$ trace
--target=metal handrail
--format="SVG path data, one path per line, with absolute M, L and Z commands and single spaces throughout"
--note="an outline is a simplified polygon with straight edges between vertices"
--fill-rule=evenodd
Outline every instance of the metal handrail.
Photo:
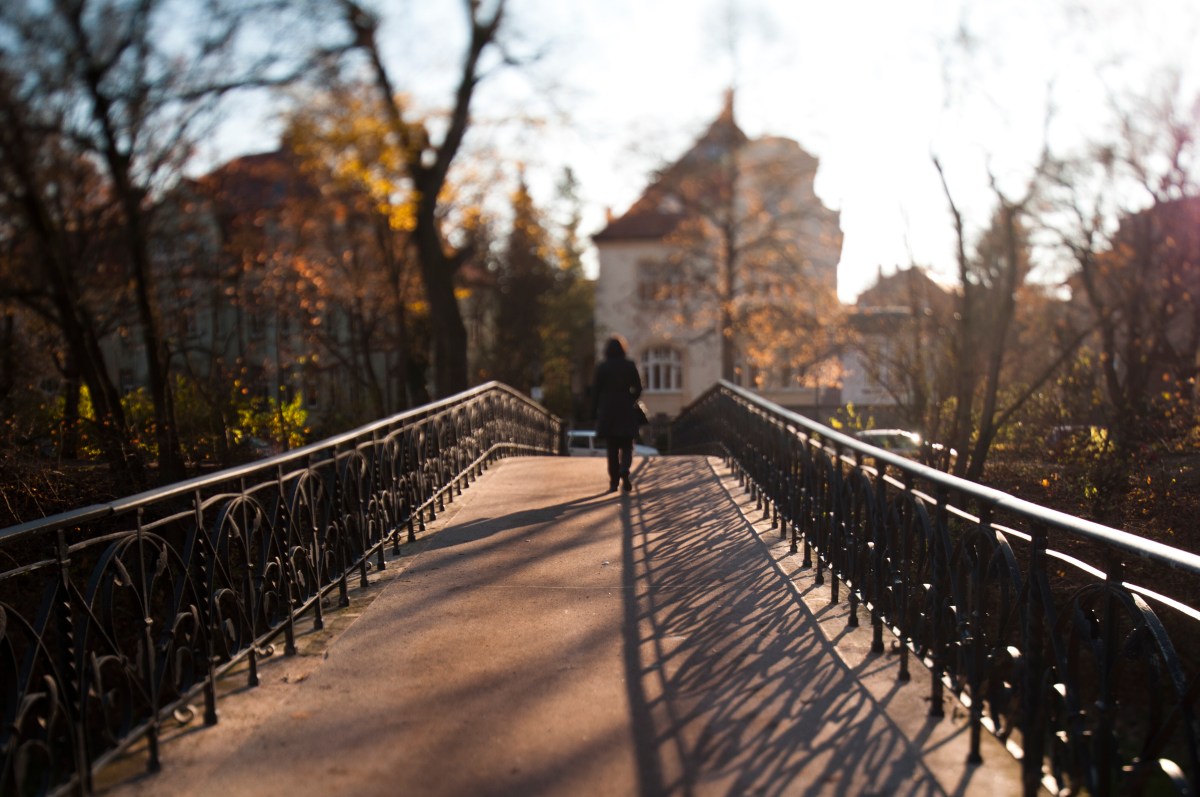
M 857 627 L 859 605 L 870 611 L 873 651 L 882 654 L 884 630 L 896 635 L 902 680 L 911 677 L 907 658 L 915 653 L 930 669 L 930 715 L 942 717 L 946 690 L 968 707 L 972 762 L 980 761 L 980 730 L 990 730 L 1021 756 L 1026 795 L 1045 787 L 1110 795 L 1162 790 L 1196 794 L 1200 785 L 1200 723 L 1196 720 L 1200 686 L 1194 658 L 1200 634 L 1200 612 L 1171 590 L 1170 579 L 1200 575 L 1200 556 L 1029 502 L 874 447 L 787 410 L 733 384 L 721 381 L 685 408 L 671 427 L 672 450 L 706 450 L 726 457 L 762 511 L 814 572 L 817 584 L 829 583 L 831 601 L 840 601 L 843 588 L 850 602 L 849 624 Z
M 505 392 L 514 399 L 544 413 L 545 409 L 528 397 L 499 382 L 493 380 L 453 396 L 396 414 L 329 438 L 259 460 L 160 487 L 104 503 L 91 505 L 0 529 L 0 546 L 9 540 L 44 529 L 89 522 L 127 509 L 133 506 L 191 493 L 196 490 L 301 460 L 326 449 L 362 439 L 376 432 L 419 420 L 487 393 L 498 390 Z
M 147 743 L 149 769 L 158 769 L 159 726 L 175 712 L 191 716 L 190 702 L 203 695 L 205 722 L 216 723 L 216 680 L 237 663 L 248 662 L 248 683 L 256 685 L 258 659 L 273 652 L 270 642 L 282 634 L 286 653 L 295 653 L 295 623 L 310 611 L 316 628 L 323 627 L 323 600 L 336 590 L 340 604 L 348 605 L 351 576 L 366 586 L 369 570 L 386 568 L 385 548 L 398 554 L 497 458 L 515 454 L 562 454 L 562 422 L 528 398 L 499 383 L 490 382 L 466 392 L 261 461 L 0 530 L 0 590 L 0 794 L 91 792 L 93 772 L 142 737 Z
M 857 453 L 870 456 L 898 470 L 913 474 L 931 486 L 953 491 L 966 497 L 990 504 L 997 509 L 1021 515 L 1046 525 L 1081 537 L 1116 546 L 1142 557 L 1200 576 L 1200 555 L 1189 552 L 1031 502 L 983 485 L 960 478 L 894 453 L 874 447 L 856 438 L 820 424 L 804 416 L 781 407 L 742 387 L 722 380 L 713 389 L 728 390 L 747 402 L 773 413 L 827 442 Z M 706 398 L 702 396 L 688 407 L 694 406 Z

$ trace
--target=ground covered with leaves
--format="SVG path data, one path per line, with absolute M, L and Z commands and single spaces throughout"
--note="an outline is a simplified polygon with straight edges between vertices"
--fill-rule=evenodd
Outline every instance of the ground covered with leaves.
M 1093 465 L 1088 462 L 1000 454 L 989 461 L 984 481 L 987 485 L 1032 502 L 1076 516 L 1100 521 L 1137 535 L 1192 552 L 1200 552 L 1200 454 L 1168 454 L 1150 459 L 1130 474 L 1123 489 L 1124 495 L 1108 502 L 1120 507 L 1120 516 L 1114 519 L 1097 517 L 1099 503 Z
M 110 501 L 136 491 L 136 487 L 116 478 L 107 465 L 87 463 L 62 463 L 40 460 L 22 460 L 0 457 L 0 529 L 92 504 Z

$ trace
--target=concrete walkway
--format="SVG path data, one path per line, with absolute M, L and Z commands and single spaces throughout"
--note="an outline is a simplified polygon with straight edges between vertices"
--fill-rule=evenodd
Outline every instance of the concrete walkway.
M 828 590 L 815 588 L 775 534 L 754 523 L 744 496 L 714 459 L 662 457 L 637 461 L 633 494 L 607 494 L 603 459 L 508 459 L 469 489 L 424 543 L 407 548 L 319 634 L 307 635 L 300 657 L 271 656 L 261 665 L 262 687 L 235 690 L 220 702 L 221 722 L 210 729 L 194 723 L 166 735 L 158 775 L 139 775 L 140 759 L 112 765 L 100 778 L 106 795 L 470 795 L 912 795 L 1020 793 L 1018 766 L 996 741 L 985 737 L 984 765 L 967 767 L 964 713 L 949 704 L 945 721 L 928 719 L 928 676 L 916 665 L 910 684 L 897 683 L 895 657 L 868 655 L 869 629 L 845 630 L 846 605 L 827 606 Z

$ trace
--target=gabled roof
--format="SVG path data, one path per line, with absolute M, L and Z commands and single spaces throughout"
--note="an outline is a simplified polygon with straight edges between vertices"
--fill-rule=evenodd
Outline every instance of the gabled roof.
M 930 278 L 924 269 L 912 265 L 884 275 L 881 268 L 876 282 L 861 293 L 856 300 L 857 307 L 863 310 L 871 309 L 876 311 L 888 308 L 913 308 L 941 310 L 953 303 L 953 295 Z
M 296 157 L 289 151 L 283 149 L 243 156 L 228 162 L 198 180 L 199 188 L 222 208 L 222 213 L 230 215 L 253 214 L 266 210 L 277 210 L 288 199 L 317 196 L 317 191 L 303 175 Z
M 733 92 L 729 90 L 723 110 L 692 148 L 677 161 L 662 171 L 626 213 L 609 221 L 606 227 L 592 237 L 594 241 L 655 240 L 665 237 L 682 221 L 685 215 L 679 203 L 672 201 L 672 196 L 686 175 L 694 175 L 719 164 L 725 156 L 747 143 L 748 138 L 736 123 L 733 110 Z

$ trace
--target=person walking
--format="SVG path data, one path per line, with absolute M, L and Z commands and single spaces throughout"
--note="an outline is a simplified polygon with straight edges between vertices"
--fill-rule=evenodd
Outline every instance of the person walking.
M 632 461 L 633 440 L 637 435 L 642 413 L 637 403 L 643 388 L 637 366 L 626 357 L 625 345 L 619 336 L 613 336 L 605 344 L 602 361 L 597 364 L 593 381 L 593 409 L 596 420 L 596 433 L 606 441 L 609 482 L 609 492 L 617 491 L 618 482 L 625 492 L 631 491 L 630 472 Z

